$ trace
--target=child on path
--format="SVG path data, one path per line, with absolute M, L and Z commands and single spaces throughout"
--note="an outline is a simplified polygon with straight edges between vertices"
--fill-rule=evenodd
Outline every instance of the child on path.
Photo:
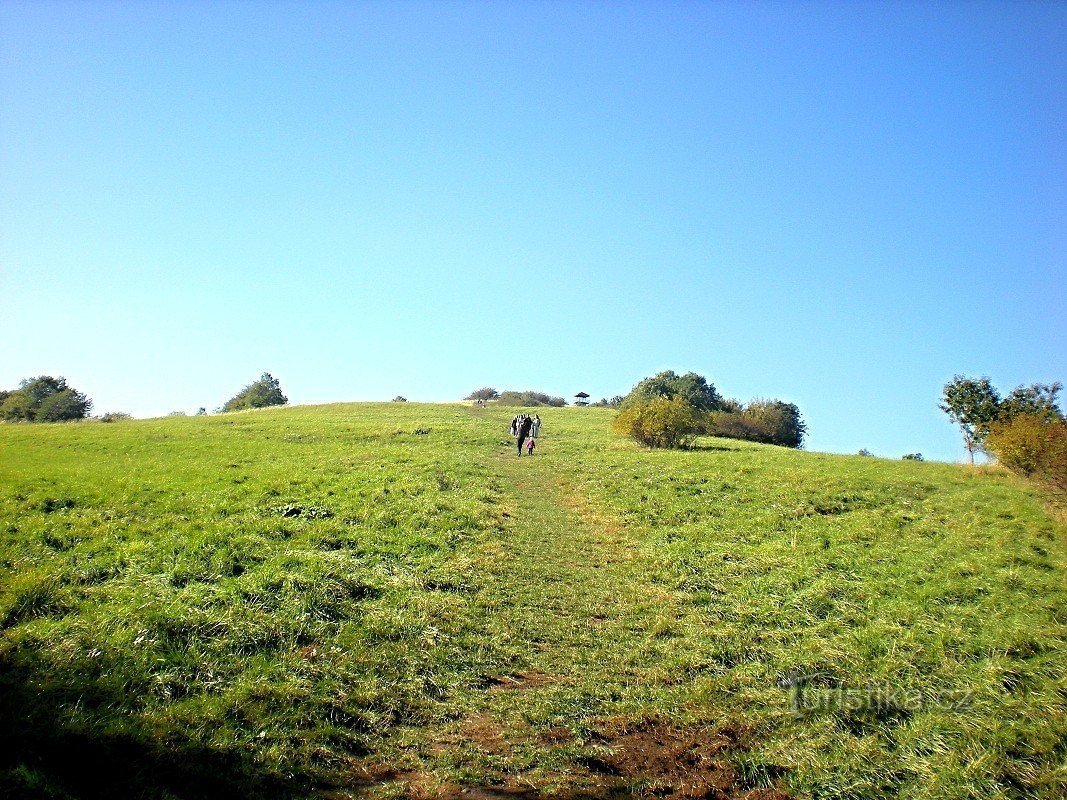
M 528 455 L 532 456 L 534 452 L 536 441 L 533 437 L 526 440 L 526 447 Z

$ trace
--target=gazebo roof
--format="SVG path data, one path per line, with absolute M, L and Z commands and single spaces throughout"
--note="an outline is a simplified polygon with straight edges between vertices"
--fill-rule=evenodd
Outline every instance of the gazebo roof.
M 575 395 L 575 397 L 583 398 L 587 398 L 591 396 L 590 395 L 584 392 L 580 392 Z

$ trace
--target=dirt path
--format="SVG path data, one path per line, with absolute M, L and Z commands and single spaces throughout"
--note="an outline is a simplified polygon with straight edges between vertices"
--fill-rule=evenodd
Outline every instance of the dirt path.
M 434 761 L 459 768 L 465 777 L 463 788 L 426 773 L 406 777 L 409 797 L 488 798 L 556 796 L 602 798 L 638 793 L 667 793 L 674 798 L 771 798 L 778 794 L 740 789 L 725 754 L 742 743 L 743 733 L 721 726 L 680 723 L 678 703 L 670 698 L 670 629 L 685 614 L 674 595 L 652 583 L 648 557 L 618 522 L 588 505 L 561 477 L 560 464 L 550 456 L 518 457 L 502 448 L 491 463 L 505 489 L 509 530 L 483 554 L 486 581 L 479 598 L 487 628 L 514 652 L 514 669 L 491 678 L 461 702 L 470 712 L 435 734 Z

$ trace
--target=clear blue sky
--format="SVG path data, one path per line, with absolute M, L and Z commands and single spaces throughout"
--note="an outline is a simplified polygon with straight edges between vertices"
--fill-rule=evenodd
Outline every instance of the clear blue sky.
M 482 385 L 614 396 L 659 369 L 697 370 L 729 397 L 779 397 L 799 404 L 810 427 L 810 449 L 962 459 L 958 436 L 937 407 L 940 388 L 954 373 L 988 374 L 999 387 L 1067 379 L 1067 5 L 1060 3 L 252 3 L 5 3 L 0 13 L 0 387 L 35 374 L 62 374 L 106 409 L 147 415 L 217 406 L 265 369 L 276 375 L 294 403 L 392 398 L 453 400 Z

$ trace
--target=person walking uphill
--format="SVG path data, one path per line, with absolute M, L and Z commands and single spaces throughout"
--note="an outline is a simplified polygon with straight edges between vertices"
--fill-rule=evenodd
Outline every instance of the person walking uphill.
M 519 428 L 517 445 L 518 455 L 521 456 L 522 454 L 523 445 L 530 433 L 533 423 L 531 417 L 525 416 L 522 420 Z
M 535 439 L 538 438 L 542 422 L 538 414 L 534 416 L 532 423 L 531 438 Z

